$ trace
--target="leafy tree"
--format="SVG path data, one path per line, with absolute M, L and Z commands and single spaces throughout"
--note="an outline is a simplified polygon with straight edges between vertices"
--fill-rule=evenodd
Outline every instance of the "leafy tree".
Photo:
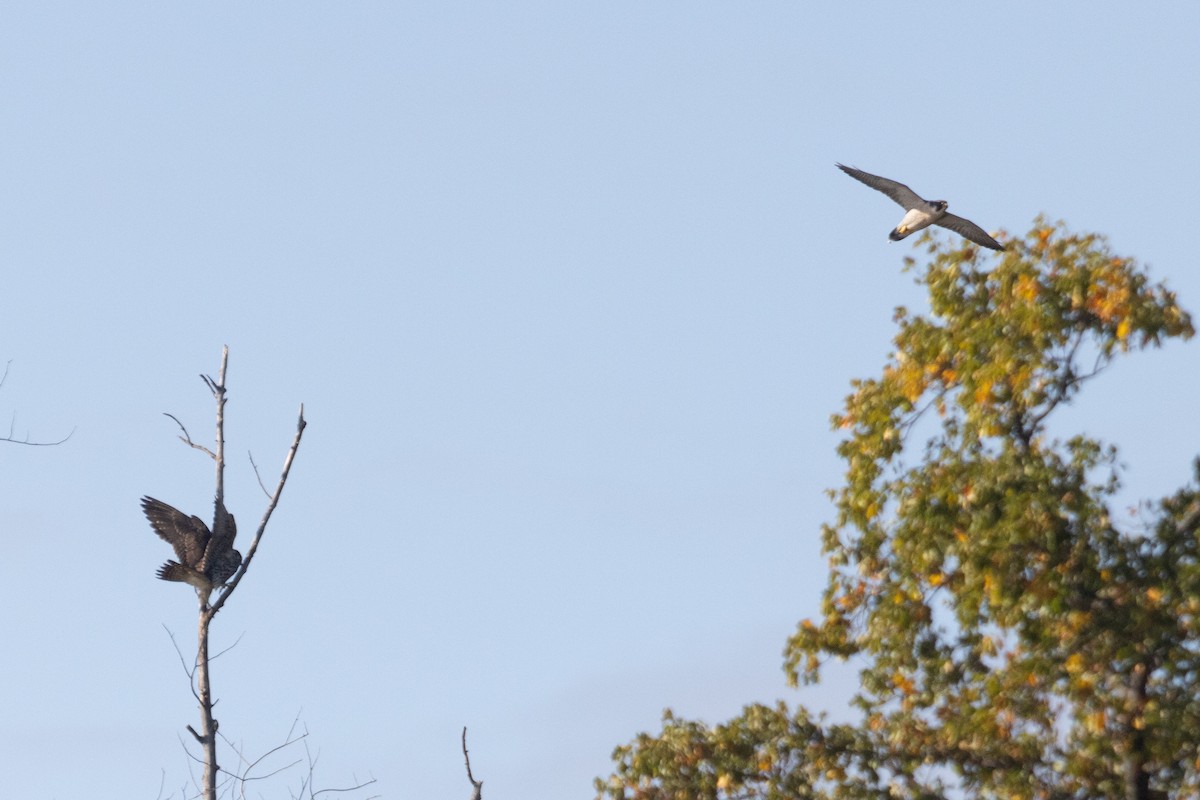
M 787 644 L 785 669 L 791 684 L 818 682 L 822 665 L 832 655 L 861 665 L 855 723 L 832 724 L 801 709 L 755 705 L 716 728 L 666 714 L 662 731 L 616 749 L 614 775 L 597 782 L 598 797 L 646 800 L 706 798 L 1144 798 L 1200 796 L 1200 488 L 1193 484 L 1158 502 L 1144 504 L 1133 524 L 1119 525 L 1110 508 L 1120 478 L 1115 448 L 1085 434 L 1063 436 L 1053 415 L 1121 355 L 1194 332 L 1189 315 L 1131 259 L 1115 256 L 1099 235 L 1075 235 L 1039 219 L 1026 238 L 1012 242 L 999 260 L 980 263 L 971 245 L 953 249 L 926 236 L 930 258 L 919 278 L 930 296 L 927 314 L 898 309 L 894 352 L 878 378 L 857 381 L 834 425 L 847 433 L 838 450 L 846 464 L 845 485 L 832 494 L 838 515 L 822 536 L 831 569 L 819 619 L 802 621 Z

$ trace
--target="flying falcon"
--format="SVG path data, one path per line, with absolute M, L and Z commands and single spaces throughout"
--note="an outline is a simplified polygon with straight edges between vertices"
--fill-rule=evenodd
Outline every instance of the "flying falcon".
M 185 582 L 195 587 L 205 605 L 212 590 L 221 586 L 236 572 L 242 561 L 242 554 L 232 547 L 236 534 L 236 520 L 220 504 L 216 504 L 214 527 L 212 534 L 201 518 L 189 516 L 167 504 L 147 496 L 141 502 L 144 513 L 158 536 L 173 546 L 178 561 L 169 560 L 158 570 L 157 577 L 163 580 Z
M 881 192 L 908 211 L 899 224 L 889 235 L 889 240 L 898 241 L 932 224 L 946 228 L 981 246 L 1000 251 L 1005 247 L 968 219 L 947 213 L 948 203 L 942 200 L 927 202 L 904 184 L 842 165 L 835 165 L 846 174 Z

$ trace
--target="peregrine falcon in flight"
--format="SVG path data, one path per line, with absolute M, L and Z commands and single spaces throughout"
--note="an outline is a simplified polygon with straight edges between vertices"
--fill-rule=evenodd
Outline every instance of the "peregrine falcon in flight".
M 846 174 L 883 193 L 908 211 L 900 223 L 889 235 L 889 240 L 898 241 L 932 224 L 946 228 L 981 246 L 1000 251 L 1005 247 L 970 220 L 947 213 L 948 203 L 942 200 L 927 202 L 904 184 L 836 163 L 836 166 Z
M 169 560 L 158 570 L 157 577 L 163 580 L 185 582 L 195 587 L 205 605 L 212 590 L 220 587 L 236 572 L 242 561 L 242 554 L 232 547 L 236 534 L 236 525 L 233 515 L 228 513 L 221 504 L 216 504 L 214 527 L 212 534 L 200 518 L 188 515 L 158 500 L 147 496 L 141 502 L 144 513 L 158 536 L 173 546 L 178 561 Z

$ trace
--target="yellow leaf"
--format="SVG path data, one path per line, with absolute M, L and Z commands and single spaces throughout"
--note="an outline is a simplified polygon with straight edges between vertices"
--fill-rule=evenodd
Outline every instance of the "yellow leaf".
M 1000 584 L 991 571 L 986 571 L 983 575 L 983 579 L 984 589 L 988 596 L 989 601 L 994 605 L 998 605 L 1001 598 L 1001 589 Z
M 902 673 L 898 671 L 892 675 L 892 683 L 906 695 L 913 693 L 915 687 L 913 681 Z
M 903 395 L 908 402 L 915 403 L 925 391 L 926 383 L 926 377 L 919 368 L 915 366 L 910 368 L 906 368 L 903 372 L 900 383 L 900 388 Z
M 1118 325 L 1116 332 L 1116 336 L 1118 340 L 1124 340 L 1128 337 L 1130 330 L 1130 323 L 1128 319 L 1123 319 Z
M 993 384 L 993 381 L 989 380 L 985 380 L 978 385 L 974 393 L 974 399 L 977 404 L 982 404 L 986 402 L 991 392 Z
M 1036 298 L 1039 292 L 1039 287 L 1036 279 L 1029 275 L 1022 275 L 1018 280 L 1015 289 L 1016 296 L 1025 301 L 1030 302 Z

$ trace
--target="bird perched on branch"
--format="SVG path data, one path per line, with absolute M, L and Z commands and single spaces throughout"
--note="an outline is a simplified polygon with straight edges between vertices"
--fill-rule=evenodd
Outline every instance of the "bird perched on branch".
M 839 164 L 835 165 L 845 173 L 870 187 L 879 191 L 907 210 L 899 225 L 889 234 L 889 239 L 896 242 L 930 225 L 937 225 L 948 229 L 981 246 L 1000 251 L 1005 247 L 972 221 L 947 213 L 948 203 L 944 200 L 926 201 L 904 184 Z
M 187 515 L 171 506 L 147 496 L 141 502 L 144 513 L 158 536 L 173 546 L 178 561 L 169 559 L 158 571 L 157 577 L 163 580 L 185 582 L 194 586 L 202 601 L 206 605 L 211 591 L 223 585 L 236 572 L 242 561 L 242 554 L 232 547 L 236 534 L 236 525 L 233 515 L 227 512 L 221 503 L 216 503 L 212 533 L 200 518 Z

